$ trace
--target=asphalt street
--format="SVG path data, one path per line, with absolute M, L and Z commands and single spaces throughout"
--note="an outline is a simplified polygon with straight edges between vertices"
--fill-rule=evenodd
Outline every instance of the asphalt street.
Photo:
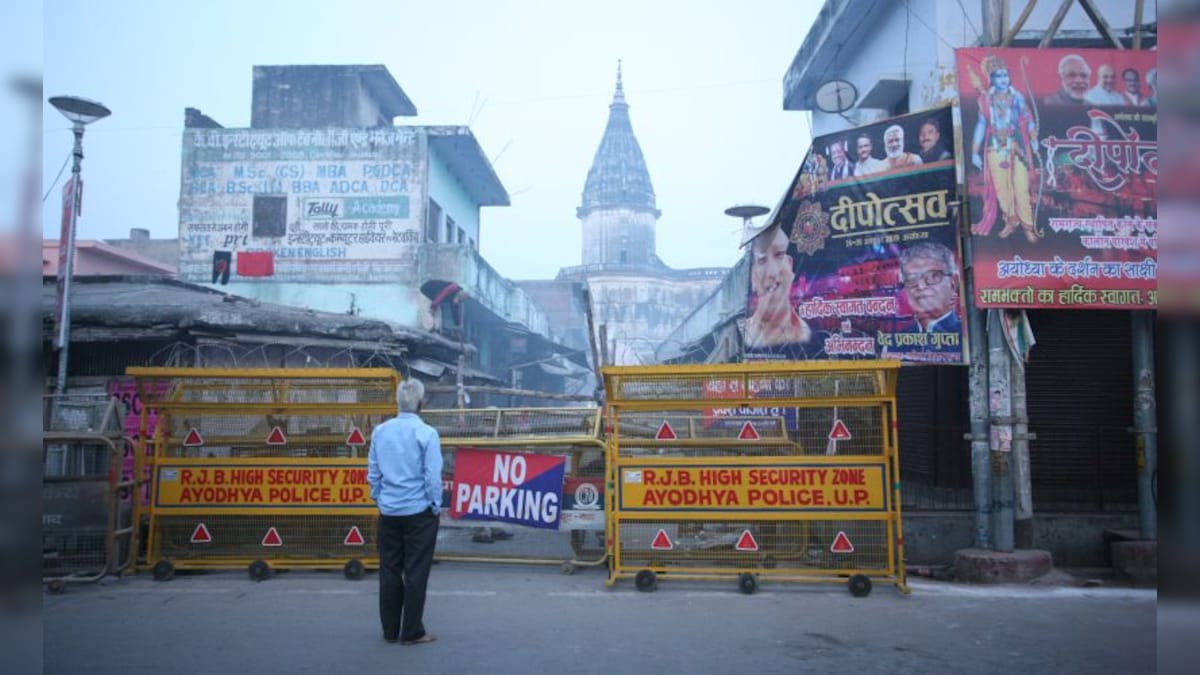
M 440 638 L 430 645 L 404 646 L 383 642 L 378 624 L 375 574 L 350 582 L 339 573 L 292 571 L 256 584 L 243 572 L 182 573 L 169 582 L 154 582 L 147 573 L 69 587 L 62 595 L 43 595 L 45 673 L 330 673 L 334 672 L 495 673 L 561 672 L 584 673 L 827 673 L 874 672 L 899 673 L 1155 673 L 1156 597 L 1154 590 L 1047 586 L 974 586 L 914 579 L 909 597 L 881 584 L 866 598 L 853 598 L 843 585 L 762 582 L 756 595 L 739 593 L 735 580 L 708 582 L 661 579 L 656 592 L 638 592 L 629 580 L 606 588 L 604 568 L 586 568 L 567 576 L 554 566 L 444 562 L 434 567 L 426 616 L 427 627 Z

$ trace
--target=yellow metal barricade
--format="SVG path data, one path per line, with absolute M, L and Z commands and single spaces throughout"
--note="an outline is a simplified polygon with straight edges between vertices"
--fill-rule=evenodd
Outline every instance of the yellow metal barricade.
M 373 427 L 396 414 L 397 373 L 389 369 L 257 369 L 129 368 L 143 403 L 143 433 L 150 409 L 158 415 L 150 456 L 152 485 L 144 563 L 159 580 L 170 578 L 176 569 L 213 569 L 247 565 L 251 578 L 261 581 L 275 568 L 341 568 L 348 578 L 360 578 L 366 565 L 377 566 L 377 510 L 366 480 L 366 459 Z M 134 476 L 143 476 L 144 448 L 138 448 Z
M 676 578 L 716 578 L 735 575 L 743 592 L 754 592 L 760 577 L 788 581 L 843 581 L 856 596 L 869 593 L 873 579 L 884 580 L 907 592 L 904 569 L 897 452 L 895 390 L 898 362 L 783 362 L 692 366 L 609 367 L 604 370 L 610 430 L 608 442 L 613 493 L 608 501 L 607 533 L 613 549 L 608 584 L 632 576 L 640 590 L 653 590 L 660 576 Z
M 108 574 L 119 573 L 130 565 L 131 514 L 121 501 L 121 492 L 131 485 L 121 480 L 122 453 L 128 440 L 122 433 L 116 401 L 104 395 L 62 395 L 45 397 L 43 421 L 42 537 L 43 545 L 43 582 L 51 592 L 62 592 L 68 583 L 96 581 Z
M 420 416 L 439 431 L 444 458 L 442 527 L 435 556 L 440 560 L 456 560 L 561 564 L 564 572 L 571 573 L 576 567 L 602 564 L 607 557 L 604 538 L 605 444 L 600 435 L 600 408 L 557 408 L 506 408 L 425 410 Z M 560 494 L 555 495 L 553 507 L 541 529 L 498 518 L 472 519 L 454 517 L 454 502 L 460 491 L 455 482 L 456 468 L 464 451 L 483 452 L 502 461 L 529 454 L 550 458 L 551 463 L 562 460 L 563 479 Z M 492 492 L 499 506 L 501 492 L 498 488 Z M 471 492 L 465 487 L 464 498 Z

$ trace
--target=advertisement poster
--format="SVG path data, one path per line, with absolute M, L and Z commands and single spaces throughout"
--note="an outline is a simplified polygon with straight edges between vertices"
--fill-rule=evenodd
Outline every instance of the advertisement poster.
M 528 453 L 519 453 L 460 448 L 455 453 L 454 478 L 450 493 L 452 518 L 473 520 L 498 521 L 545 529 L 558 529 L 562 506 L 565 465 L 565 457 Z
M 1157 306 L 1157 53 L 1152 51 L 1084 49 L 1012 49 L 974 48 L 956 50 L 956 57 L 977 298 L 980 307 L 1114 309 L 1149 309 Z
M 963 325 L 962 270 L 958 233 L 958 206 L 951 108 L 947 107 L 904 116 L 817 138 L 783 200 L 769 218 L 767 227 L 749 244 L 751 256 L 749 294 L 743 335 L 745 360 L 856 359 L 895 359 L 917 363 L 963 364 L 967 353 Z
M 108 381 L 106 388 L 109 396 L 120 401 L 125 410 L 123 431 L 130 441 L 123 444 L 123 454 L 121 480 L 125 482 L 132 480 L 134 474 L 135 450 L 141 438 L 140 428 L 143 403 L 139 394 L 137 384 L 131 379 L 117 378 Z M 151 468 L 149 459 L 153 454 L 153 444 L 147 443 L 145 450 L 147 460 L 144 470 L 142 492 L 142 505 L 150 504 Z M 164 398 L 169 390 L 169 383 L 163 381 L 147 382 L 142 385 L 153 392 L 154 398 Z M 156 430 L 157 412 L 153 407 L 146 410 L 147 418 L 147 438 L 152 439 Z M 127 501 L 130 497 L 128 488 L 121 488 L 120 495 L 122 501 Z

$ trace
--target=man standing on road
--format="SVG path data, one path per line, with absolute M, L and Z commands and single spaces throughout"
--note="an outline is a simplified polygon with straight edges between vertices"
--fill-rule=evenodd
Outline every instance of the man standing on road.
M 424 630 L 423 617 L 427 584 L 432 564 L 438 529 L 441 494 L 442 457 L 439 433 L 418 416 L 425 393 L 423 384 L 417 379 L 406 379 L 397 388 L 398 416 L 375 427 L 368 456 L 368 478 L 372 499 L 377 503 L 380 513 L 378 536 L 380 594 L 379 607 L 384 639 L 388 642 L 412 645 L 432 642 L 437 638 Z

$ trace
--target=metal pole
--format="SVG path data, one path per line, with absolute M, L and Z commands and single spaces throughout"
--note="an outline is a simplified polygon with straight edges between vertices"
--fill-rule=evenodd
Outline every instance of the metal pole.
M 80 181 L 81 165 L 83 157 L 82 144 L 84 125 L 76 121 L 73 125 L 74 142 L 72 171 L 73 191 L 67 236 L 66 269 L 63 274 L 62 314 L 60 322 L 58 338 L 59 348 L 55 390 L 56 400 L 64 394 L 66 386 L 69 353 L 71 308 L 70 297 L 75 256 L 76 228 L 81 196 L 81 185 Z
M 1137 489 L 1140 536 L 1141 540 L 1157 540 L 1157 513 L 1156 494 L 1154 482 L 1157 477 L 1157 443 L 1153 313 L 1143 310 L 1131 312 L 1133 367 L 1135 392 L 1134 403 L 1134 429 L 1137 454 Z
M 969 384 L 970 431 L 975 522 L 975 548 L 1011 550 L 1011 513 L 1007 540 L 1009 549 L 1000 548 L 1001 536 L 997 529 L 999 515 L 997 506 L 1003 502 L 995 493 L 1005 480 L 1010 480 L 1007 464 L 998 467 L 994 443 L 995 426 L 989 428 L 989 393 L 997 365 L 992 360 L 995 356 L 989 352 L 995 330 L 988 325 L 988 313 L 975 306 L 974 289 L 974 263 L 970 235 L 964 231 L 965 250 L 970 258 L 971 273 L 966 275 L 967 313 L 970 349 Z M 1004 36 L 1008 13 L 1008 0 L 981 0 L 982 35 L 981 45 L 1000 45 Z M 1008 372 L 1006 363 L 1002 378 L 1007 384 Z
M 1034 540 L 1030 458 L 1029 454 L 1030 446 L 1029 441 L 1034 437 L 1028 433 L 1028 424 L 1025 370 L 1024 362 L 1010 353 L 1011 394 L 1013 421 L 1013 446 L 1012 459 L 1014 490 L 1016 495 L 1015 506 L 1014 536 L 1016 547 L 1020 549 L 1032 549 Z
M 1003 39 L 1008 12 L 1008 0 L 981 0 L 981 18 L 982 28 L 981 43 L 985 46 L 992 46 L 999 45 Z
M 969 237 L 965 237 L 969 269 L 963 277 L 966 297 L 968 341 L 970 351 L 969 382 L 970 431 L 967 436 L 971 444 L 972 480 L 975 514 L 974 548 L 988 549 L 992 547 L 991 520 L 992 516 L 991 475 L 989 460 L 987 392 L 988 386 L 988 369 L 986 345 L 986 313 L 975 305 L 974 295 L 973 258 Z
M 1014 488 L 1012 477 L 1012 397 L 1008 346 L 1005 341 L 1001 323 L 1000 310 L 990 310 L 988 314 L 988 351 L 989 355 L 988 378 L 990 421 L 990 453 L 992 476 L 993 521 L 994 549 L 1000 552 L 1012 552 L 1014 548 L 1013 517 Z

